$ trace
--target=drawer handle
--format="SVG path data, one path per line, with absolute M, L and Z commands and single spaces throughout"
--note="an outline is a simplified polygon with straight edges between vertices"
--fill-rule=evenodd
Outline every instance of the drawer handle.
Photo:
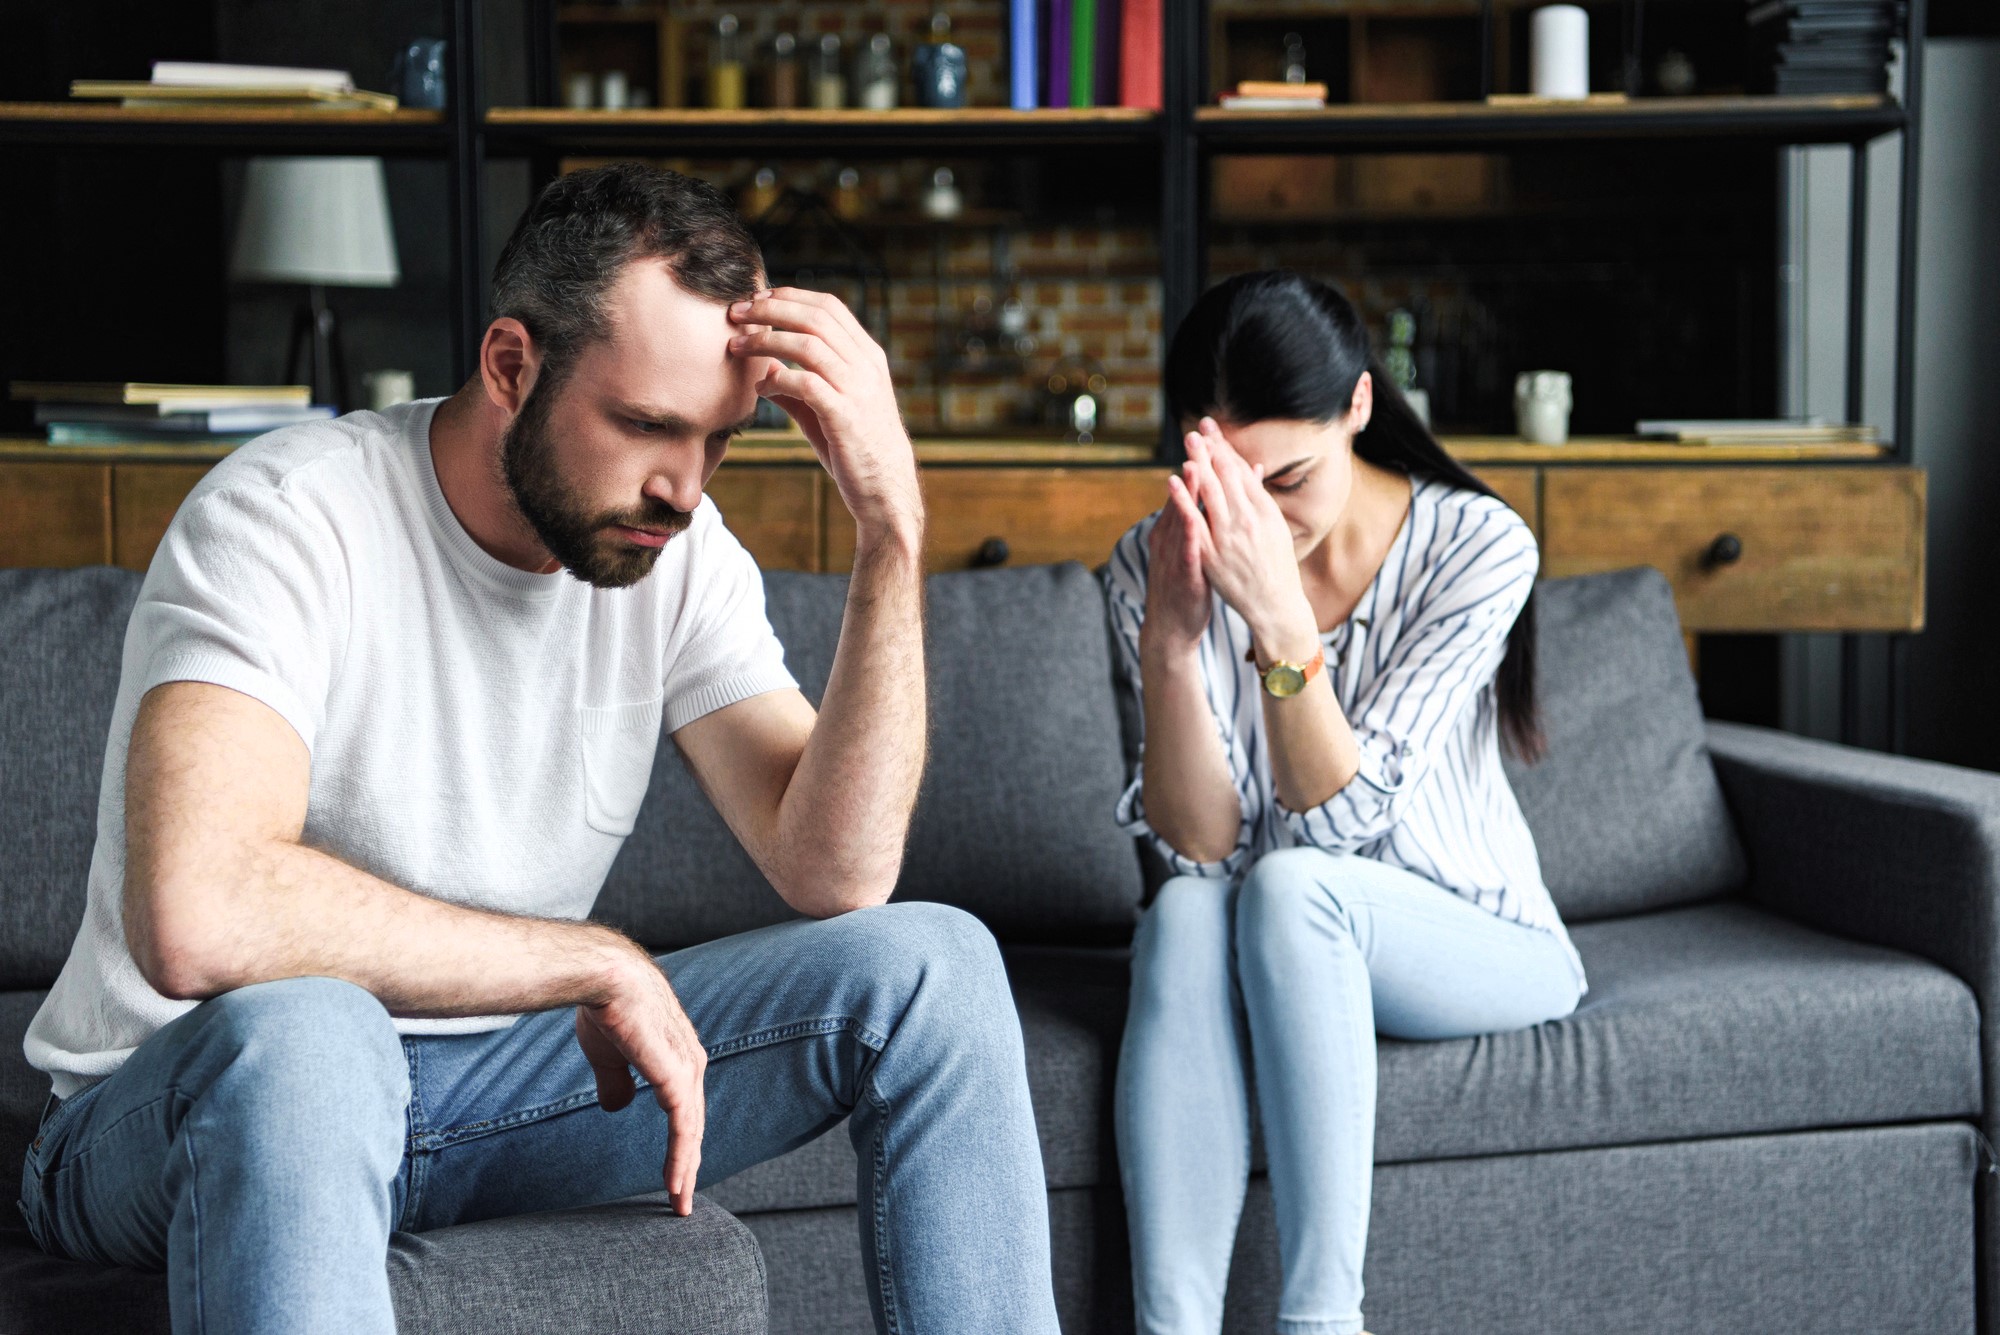
M 1006 564 L 1012 554 L 1009 545 L 1003 537 L 994 536 L 988 538 L 981 543 L 971 559 L 971 567 L 977 569 L 998 567 Z
M 1736 534 L 1725 532 L 1714 539 L 1702 557 L 1703 569 L 1712 570 L 1737 562 L 1743 554 L 1743 543 Z

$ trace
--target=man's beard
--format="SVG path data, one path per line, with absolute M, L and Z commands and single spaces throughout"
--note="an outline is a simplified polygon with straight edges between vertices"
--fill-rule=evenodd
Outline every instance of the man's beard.
M 678 533 L 691 523 L 691 515 L 650 497 L 640 511 L 590 513 L 557 469 L 548 429 L 551 404 L 561 386 L 544 381 L 536 385 L 502 438 L 501 461 L 504 478 L 516 506 L 547 550 L 575 577 L 597 588 L 622 588 L 636 583 L 650 572 L 663 549 L 639 545 L 608 532 L 612 524 Z

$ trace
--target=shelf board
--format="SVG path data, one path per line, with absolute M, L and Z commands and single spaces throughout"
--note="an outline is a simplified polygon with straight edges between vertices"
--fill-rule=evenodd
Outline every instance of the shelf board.
M 1468 464 L 1661 463 L 1708 464 L 1877 460 L 1892 457 L 1892 446 L 1873 443 L 1813 443 L 1742 445 L 1695 445 L 1617 436 L 1575 437 L 1563 445 L 1539 445 L 1509 437 L 1443 436 L 1439 441 L 1455 459 Z
M 917 147 L 948 152 L 977 151 L 994 147 L 1050 147 L 1064 145 L 1147 145 L 1157 140 L 1159 114 L 1136 108 L 1051 109 L 1026 111 L 999 108 L 862 110 L 766 109 L 727 111 L 706 109 L 582 110 L 536 107 L 506 107 L 489 109 L 485 121 L 492 153 L 505 154 L 540 148 L 573 149 L 653 147 L 674 154 L 747 147 L 821 150 L 893 151 Z
M 442 110 L 400 109 L 393 111 L 209 105 L 127 108 L 100 102 L 58 101 L 54 102 L 0 102 L 0 144 L 200 147 L 388 153 L 443 153 L 449 142 Z
M 1203 106 L 1195 111 L 1196 134 L 1211 151 L 1317 150 L 1321 151 L 1465 148 L 1558 140 L 1733 137 L 1788 143 L 1861 142 L 1904 127 L 1904 110 L 1888 96 L 1870 95 L 1645 97 L 1618 104 L 1545 103 L 1490 105 L 1484 102 L 1341 104 L 1302 110 L 1246 111 Z

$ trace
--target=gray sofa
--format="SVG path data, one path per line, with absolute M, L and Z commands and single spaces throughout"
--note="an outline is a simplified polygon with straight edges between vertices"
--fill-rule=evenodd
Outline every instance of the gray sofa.
M 1513 776 L 1592 985 L 1574 1016 L 1529 1030 L 1449 1043 L 1383 1043 L 1367 1313 L 1384 1335 L 1600 1335 L 1604 1332 L 1995 1332 L 2000 1275 L 1978 1128 L 1989 1130 L 2000 1056 L 1979 1017 L 2000 990 L 2000 778 L 1702 722 L 1664 579 L 1637 571 L 1543 584 L 1540 597 L 1549 759 Z M 1125 994 L 1124 947 L 1149 877 L 1109 819 L 1129 748 L 1096 579 L 1075 565 L 939 576 L 930 589 L 935 741 L 900 894 L 949 901 L 981 915 L 1004 944 L 1017 994 L 1047 1170 L 1058 1304 L 1071 1334 L 1130 1331 L 1132 1307 L 1108 1095 Z M 793 1333 L 870 1330 L 854 1223 L 854 1166 L 845 1136 L 834 1135 L 708 1189 L 702 1210 L 680 1221 L 652 1198 L 397 1238 L 391 1261 L 404 1329 L 414 1331 L 759 1330 Z M 47 1088 L 19 1054 L 19 1036 L 66 953 L 82 904 L 102 749 L 134 576 L 100 570 L 0 573 L 0 1165 L 13 1174 Z M 785 912 L 665 746 L 639 826 L 609 878 L 598 912 L 659 949 L 773 922 Z M 167 1328 L 158 1279 L 44 1259 L 12 1220 L 0 1225 L 0 1332 Z M 770 613 L 810 694 L 825 683 L 842 607 L 840 578 L 771 573 Z M 1268 1188 L 1257 1176 L 1239 1235 L 1229 1297 L 1230 1332 L 1271 1330 L 1278 1274 Z

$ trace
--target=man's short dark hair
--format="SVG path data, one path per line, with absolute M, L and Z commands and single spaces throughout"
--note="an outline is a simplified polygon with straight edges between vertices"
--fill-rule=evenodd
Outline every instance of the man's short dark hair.
M 666 169 L 630 161 L 565 174 L 549 184 L 524 214 L 499 256 L 494 273 L 493 314 L 521 321 L 544 356 L 539 378 L 552 391 L 561 384 L 582 348 L 611 334 L 605 297 L 626 264 L 637 259 L 662 259 L 681 288 L 721 303 L 749 297 L 763 286 L 762 252 L 728 199 L 709 183 Z

